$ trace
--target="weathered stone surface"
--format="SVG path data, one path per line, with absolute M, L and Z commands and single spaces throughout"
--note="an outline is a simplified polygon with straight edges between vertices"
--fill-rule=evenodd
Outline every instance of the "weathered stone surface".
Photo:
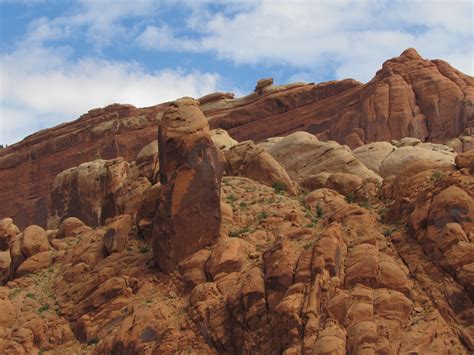
M 252 141 L 245 141 L 236 145 L 226 152 L 227 166 L 227 171 L 228 175 L 239 176 L 243 176 L 271 187 L 277 185 L 287 192 L 292 195 L 296 195 L 297 191 L 291 179 L 285 170 L 274 158 L 261 148 L 256 146 Z
M 104 235 L 104 245 L 106 249 L 109 254 L 123 251 L 128 240 L 128 235 L 131 230 L 132 226 L 132 219 L 130 215 L 120 215 L 115 217 L 111 218 L 106 221 L 106 231 Z
M 138 167 L 142 176 L 146 177 L 152 184 L 158 182 L 159 165 L 158 142 L 156 139 L 145 146 L 137 155 L 135 160 Z
M 73 217 L 68 217 L 62 221 L 60 225 L 57 233 L 56 238 L 66 238 L 71 236 L 71 232 L 75 229 L 79 227 L 85 226 L 85 225 L 79 218 Z
M 365 145 L 361 146 L 353 150 L 353 153 L 357 159 L 363 163 L 366 167 L 378 174 L 380 173 L 380 166 L 385 159 L 397 148 L 388 142 L 375 142 Z
M 41 227 L 33 225 L 26 228 L 21 235 L 21 244 L 20 248 L 21 252 L 26 259 L 38 253 L 50 250 L 51 248 L 45 231 Z
M 361 186 L 363 182 L 362 178 L 356 175 L 347 173 L 334 173 L 329 176 L 325 184 L 325 188 L 332 189 L 344 195 L 352 193 L 352 194 Z
M 410 163 L 417 160 L 430 160 L 442 163 L 454 164 L 455 153 L 447 151 L 438 151 L 424 148 L 419 145 L 415 146 L 404 146 L 395 150 L 386 157 L 380 165 L 379 172 L 382 177 L 386 177 L 392 175 L 396 175 L 405 167 Z
M 350 173 L 365 178 L 372 178 L 380 181 L 380 177 L 375 173 L 367 168 L 360 162 L 355 157 L 349 149 L 342 146 L 335 142 L 324 142 L 320 141 L 312 135 L 306 132 L 298 132 L 289 135 L 266 149 L 283 167 L 294 180 L 301 180 L 306 178 L 311 175 L 324 172 L 333 173 Z
M 455 162 L 458 168 L 461 169 L 465 168 L 469 169 L 472 173 L 474 170 L 474 149 L 473 149 L 457 155 L 455 159 Z
M 156 260 L 162 270 L 169 272 L 180 262 L 203 247 L 212 243 L 218 237 L 221 219 L 220 202 L 220 185 L 223 169 L 219 154 L 210 137 L 208 121 L 200 110 L 197 102 L 191 99 L 185 98 L 174 102 L 166 112 L 160 124 L 159 131 L 160 177 L 162 188 L 157 215 L 159 222 L 154 225 L 153 249 Z
M 223 151 L 226 151 L 239 143 L 234 139 L 223 129 L 218 128 L 210 131 L 212 140 L 217 147 Z
M 0 251 L 4 251 L 9 249 L 11 238 L 20 233 L 20 232 L 19 228 L 15 225 L 13 224 L 13 220 L 10 218 L 5 218 L 1 220 L 0 221 Z
M 9 249 L 6 251 L 0 251 L 0 285 L 1 285 L 7 281 L 9 277 L 10 273 L 11 258 Z
M 94 226 L 104 224 L 106 219 L 122 214 L 134 215 L 138 210 L 144 194 L 152 185 L 146 177 L 140 175 L 139 167 L 134 163 L 130 164 L 122 158 L 111 160 L 96 160 L 88 162 L 62 172 L 56 176 L 51 194 L 51 206 L 48 218 L 48 228 L 56 228 L 66 217 L 77 217 L 87 225 Z
M 46 228 L 48 215 L 48 200 L 55 176 L 60 172 L 98 158 L 106 160 L 113 159 L 121 156 L 130 161 L 134 160 L 138 152 L 147 144 L 156 138 L 156 126 L 163 112 L 167 108 L 166 104 L 141 109 L 128 105 L 113 104 L 103 108 L 91 110 L 73 122 L 41 131 L 27 137 L 22 141 L 0 150 L 0 180 L 4 183 L 0 184 L 0 194 L 3 198 L 0 204 L 0 217 L 12 217 L 15 223 L 22 229 L 31 224 L 36 224 Z

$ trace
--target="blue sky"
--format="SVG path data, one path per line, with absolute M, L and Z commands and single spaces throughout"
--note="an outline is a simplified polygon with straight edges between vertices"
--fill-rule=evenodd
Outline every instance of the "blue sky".
M 414 47 L 426 58 L 442 58 L 469 75 L 474 75 L 474 6 L 472 0 L 419 1 L 331 0 L 257 0 L 216 2 L 200 0 L 130 0 L 58 0 L 52 1 L 0 0 L 0 144 L 11 144 L 38 130 L 75 119 L 90 109 L 116 102 L 147 106 L 185 96 L 198 97 L 214 91 L 230 91 L 242 95 L 253 90 L 257 79 L 272 76 L 277 84 L 298 81 L 317 82 L 351 77 L 364 82 L 368 81 L 387 59 L 399 55 L 405 48 Z

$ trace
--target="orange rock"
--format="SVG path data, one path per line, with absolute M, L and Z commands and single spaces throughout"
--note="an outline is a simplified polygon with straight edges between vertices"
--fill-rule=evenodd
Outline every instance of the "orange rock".
M 228 163 L 227 168 L 228 175 L 237 176 L 243 176 L 271 187 L 275 186 L 281 186 L 281 189 L 287 192 L 291 195 L 296 195 L 297 192 L 293 182 L 285 170 L 274 158 L 261 148 L 256 146 L 252 141 L 246 141 L 238 144 L 229 149 L 226 153 L 226 158 Z

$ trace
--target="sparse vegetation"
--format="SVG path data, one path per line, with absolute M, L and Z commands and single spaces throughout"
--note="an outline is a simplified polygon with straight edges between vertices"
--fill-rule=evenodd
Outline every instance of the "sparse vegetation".
M 324 215 L 324 211 L 322 207 L 318 204 L 316 208 L 316 214 L 318 218 L 322 218 Z
M 243 201 L 242 201 L 239 206 L 241 207 L 239 208 L 246 208 L 247 206 L 247 204 Z
M 33 299 L 36 299 L 36 295 L 32 293 L 31 294 L 30 292 L 26 294 L 26 297 Z
M 237 230 L 234 230 L 229 232 L 229 237 L 238 237 L 243 234 L 249 232 L 250 229 L 247 227 L 243 228 Z
M 360 202 L 359 205 L 364 208 L 369 209 L 373 208 L 372 207 L 372 206 L 368 200 L 367 199 L 365 200 Z
M 47 304 L 43 304 L 40 308 L 39 307 L 37 311 L 40 315 L 41 314 L 49 310 L 50 308 L 51 307 Z
M 353 192 L 349 192 L 345 197 L 346 202 L 351 203 L 353 203 L 355 200 L 355 196 Z
M 233 194 L 231 194 L 226 197 L 227 203 L 228 201 L 231 205 L 232 204 L 237 201 L 238 197 Z
M 268 213 L 264 211 L 261 211 L 258 216 L 258 218 L 260 221 L 267 218 L 268 217 Z
M 272 188 L 273 188 L 275 193 L 282 195 L 286 188 L 286 185 L 283 183 L 279 181 L 277 181 L 272 184 Z
M 139 250 L 140 252 L 140 253 L 144 254 L 148 252 L 149 250 L 149 246 L 145 244 L 146 245 L 141 246 Z
M 99 339 L 96 337 L 89 339 L 87 343 L 89 345 L 94 345 L 99 343 Z
M 389 237 L 392 235 L 395 230 L 394 228 L 387 228 L 385 229 L 384 229 L 383 233 L 384 237 L 388 238 Z
M 17 288 L 13 289 L 10 293 L 10 299 L 13 299 L 14 298 L 21 293 L 21 288 Z
M 436 182 L 437 181 L 444 176 L 444 173 L 442 171 L 438 170 L 434 171 L 430 179 L 432 182 Z

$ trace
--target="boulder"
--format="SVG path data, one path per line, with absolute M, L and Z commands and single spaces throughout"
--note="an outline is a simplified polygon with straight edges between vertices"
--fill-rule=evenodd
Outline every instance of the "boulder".
M 388 142 L 374 142 L 357 148 L 353 150 L 353 153 L 357 159 L 363 163 L 366 167 L 378 174 L 379 172 L 380 166 L 385 159 L 397 148 Z
M 297 191 L 292 181 L 285 170 L 274 158 L 261 148 L 256 146 L 252 141 L 245 141 L 236 145 L 226 152 L 227 166 L 227 174 L 237 176 L 243 176 L 271 187 L 278 184 L 291 195 L 296 195 Z
M 258 80 L 254 91 L 258 91 L 264 88 L 264 87 L 269 86 L 273 84 L 273 78 L 264 78 L 259 80 Z
M 455 162 L 458 168 L 461 169 L 466 168 L 470 170 L 472 173 L 474 170 L 474 149 L 458 154 L 455 158 Z
M 310 175 L 300 181 L 299 183 L 302 188 L 310 192 L 324 187 L 328 179 L 328 177 L 332 175 L 333 174 L 325 172 L 323 173 L 316 174 L 314 175 Z
M 219 235 L 221 220 L 220 197 L 220 189 L 223 170 L 222 157 L 212 141 L 210 135 L 208 121 L 199 108 L 198 102 L 189 98 L 184 98 L 172 102 L 160 122 L 158 137 L 159 145 L 161 193 L 156 217 L 159 222 L 154 224 L 153 239 L 153 250 L 156 262 L 163 271 L 170 272 L 183 260 L 200 249 L 212 243 Z
M 338 192 L 343 195 L 346 195 L 350 193 L 354 193 L 363 183 L 363 179 L 357 175 L 346 173 L 334 173 L 329 176 L 324 187 L 330 189 L 334 190 Z
M 1 220 L 0 221 L 0 251 L 4 251 L 9 249 L 10 243 L 11 238 L 20 233 L 20 231 L 18 227 L 14 224 L 13 225 L 13 220 L 10 218 L 5 218 Z
M 75 229 L 82 226 L 86 225 L 79 219 L 75 217 L 68 217 L 62 221 L 59 227 L 58 232 L 56 236 L 56 238 L 67 238 L 71 236 L 71 232 Z
M 123 251 L 128 240 L 128 236 L 131 230 L 132 224 L 132 219 L 130 215 L 121 215 L 108 219 L 106 222 L 106 232 L 103 238 L 104 246 L 108 253 L 109 254 Z
M 45 251 L 34 255 L 23 262 L 17 269 L 15 273 L 15 277 L 21 277 L 28 274 L 34 273 L 40 270 L 48 267 L 52 265 L 58 256 L 59 255 L 52 251 Z
M 118 158 L 111 160 L 95 160 L 64 171 L 56 176 L 51 193 L 51 204 L 48 219 L 48 229 L 57 228 L 62 220 L 71 216 L 77 217 L 87 225 L 92 227 L 103 225 L 106 219 L 121 214 L 136 214 L 144 193 L 151 185 L 147 177 L 140 176 L 140 168 L 134 163 L 129 163 L 122 158 Z M 146 170 L 146 165 L 142 160 L 142 168 Z
M 454 164 L 455 153 L 448 151 L 428 149 L 433 146 L 423 146 L 420 144 L 416 146 L 404 146 L 395 150 L 384 159 L 379 168 L 379 172 L 382 177 L 386 177 L 392 175 L 396 175 L 411 162 L 418 160 L 430 160 L 442 163 Z
M 11 261 L 10 251 L 0 251 L 0 285 L 1 285 L 7 281 L 9 277 L 10 273 L 10 269 Z
M 372 178 L 377 180 L 381 180 L 380 176 L 370 170 L 353 155 L 349 148 L 343 146 L 335 142 L 322 142 L 312 135 L 306 132 L 297 132 L 287 136 L 275 144 L 269 147 L 267 151 L 281 164 L 293 180 L 301 181 L 309 176 L 324 172 L 333 173 L 339 173 L 341 172 L 354 174 L 362 178 Z
M 51 249 L 46 233 L 44 229 L 35 225 L 33 225 L 26 228 L 22 234 L 21 240 L 21 244 L 20 248 L 21 252 L 26 259 L 36 254 L 41 252 L 48 251 Z

